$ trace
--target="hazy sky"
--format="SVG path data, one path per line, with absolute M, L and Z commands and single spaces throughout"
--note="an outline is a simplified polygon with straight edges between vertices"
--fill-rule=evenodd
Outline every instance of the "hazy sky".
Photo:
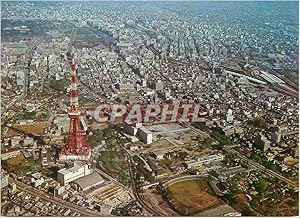
M 193 1 L 225 1 L 250 1 L 248 2 L 255 1 L 275 1 L 273 2 L 280 1 L 299 1 L 297 0 L 2 0 L 2 2 L 5 1 L 82 1 L 80 2 L 85 1 L 151 1 L 157 2 L 166 1 L 186 1 L 184 2 Z

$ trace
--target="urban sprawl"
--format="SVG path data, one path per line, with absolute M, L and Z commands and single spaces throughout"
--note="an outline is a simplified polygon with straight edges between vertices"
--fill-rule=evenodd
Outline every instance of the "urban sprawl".
M 5 216 L 233 216 L 298 216 L 299 145 L 298 74 L 299 55 L 298 2 L 93 2 L 1 1 L 1 214 Z

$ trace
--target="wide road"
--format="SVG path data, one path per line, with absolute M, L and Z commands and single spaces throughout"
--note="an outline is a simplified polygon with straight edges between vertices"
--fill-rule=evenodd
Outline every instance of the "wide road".
M 79 213 L 84 216 L 93 216 L 95 217 L 100 216 L 104 216 L 104 215 L 100 213 L 77 205 L 52 196 L 47 197 L 49 196 L 46 193 L 33 188 L 23 183 L 18 181 L 11 178 L 9 178 L 9 183 L 14 183 L 17 185 L 17 189 L 28 193 L 33 196 L 38 196 L 39 198 L 52 203 L 60 206 L 75 212 Z
M 139 194 L 139 191 L 137 187 L 136 186 L 135 178 L 133 170 L 135 168 L 133 160 L 133 156 L 134 154 L 119 143 L 120 145 L 127 154 L 129 167 L 129 171 L 131 184 L 134 197 L 137 201 L 138 204 L 146 211 L 151 214 L 155 216 L 167 216 L 158 211 L 160 210 L 156 208 L 151 206 L 144 198 L 144 197 Z
M 74 44 L 76 36 L 77 30 L 78 29 L 73 28 L 72 32 L 68 46 L 68 52 L 67 52 L 70 56 L 71 60 L 72 58 L 72 48 Z
M 28 47 L 25 54 L 26 57 L 24 58 L 27 60 L 28 64 L 25 69 L 27 69 L 24 76 L 23 92 L 22 95 L 16 98 L 13 98 L 11 102 L 8 103 L 5 108 L 2 108 L 2 114 L 4 114 L 6 112 L 10 111 L 17 102 L 20 102 L 27 96 L 29 83 L 29 77 L 30 65 L 32 57 L 32 53 L 37 47 L 39 45 L 43 42 L 43 39 L 41 38 L 34 38 L 31 42 L 31 43 Z M 15 116 L 11 116 L 9 119 L 13 117 Z
M 133 193 L 137 201 L 143 209 L 144 209 L 149 213 L 155 216 L 165 216 L 165 214 L 160 213 L 159 210 L 153 207 L 146 201 L 145 201 L 144 197 L 140 195 L 135 183 L 135 179 L 134 174 L 132 170 L 134 166 L 131 156 L 128 153 L 130 165 L 129 173 L 130 171 L 130 178 L 132 183 L 132 187 Z
M 237 151 L 228 147 L 224 147 L 225 150 L 229 153 L 233 154 L 237 156 L 242 160 L 249 164 L 249 165 L 253 166 L 271 176 L 273 176 L 279 179 L 280 180 L 285 182 L 292 187 L 297 191 L 299 188 L 298 184 L 288 179 L 280 174 L 277 173 L 271 170 L 266 168 L 260 164 L 252 160 L 241 154 Z

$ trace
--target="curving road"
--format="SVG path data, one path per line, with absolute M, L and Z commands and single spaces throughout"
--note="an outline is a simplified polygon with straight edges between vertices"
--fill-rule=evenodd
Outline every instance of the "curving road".
M 134 175 L 132 171 L 133 165 L 132 158 L 129 153 L 128 155 L 129 156 L 130 167 L 129 172 L 130 170 L 130 178 L 132 183 L 132 187 L 134 196 L 141 207 L 145 209 L 146 211 L 155 216 L 165 216 L 165 214 L 160 213 L 158 210 L 150 205 L 149 204 L 144 198 L 144 197 L 140 195 L 135 183 L 135 180 Z
M 120 144 L 120 145 L 126 153 L 128 158 L 129 170 L 130 179 L 132 188 L 132 190 L 134 197 L 137 201 L 138 204 L 145 210 L 149 213 L 155 216 L 167 216 L 158 211 L 160 210 L 156 208 L 151 206 L 144 198 L 144 196 L 141 196 L 135 182 L 135 178 L 133 170 L 135 168 L 133 160 L 133 153 Z
M 194 180 L 198 178 L 202 178 L 206 176 L 202 174 L 203 175 L 188 175 L 175 178 L 170 180 L 166 182 L 162 185 L 164 188 L 168 188 L 167 187 L 172 185 L 183 181 Z

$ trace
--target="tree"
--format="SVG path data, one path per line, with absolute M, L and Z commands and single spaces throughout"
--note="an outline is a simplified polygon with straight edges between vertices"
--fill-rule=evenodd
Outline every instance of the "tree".
M 259 192 L 263 192 L 268 188 L 269 184 L 268 182 L 263 179 L 259 179 L 258 181 L 254 183 L 254 185 L 255 189 Z
M 210 138 L 208 137 L 206 138 L 205 138 L 203 142 L 203 146 L 207 147 L 211 147 L 213 142 L 214 141 Z
M 253 121 L 253 125 L 256 127 L 263 128 L 265 125 L 265 119 L 263 117 L 260 116 L 256 117 Z

